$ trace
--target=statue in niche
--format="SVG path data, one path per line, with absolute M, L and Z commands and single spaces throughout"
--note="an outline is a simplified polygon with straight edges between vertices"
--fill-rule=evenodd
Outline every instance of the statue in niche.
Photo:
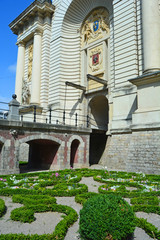
M 24 80 L 23 82 L 22 95 L 22 104 L 26 105 L 29 104 L 30 94 L 29 85 L 28 87 L 27 81 Z

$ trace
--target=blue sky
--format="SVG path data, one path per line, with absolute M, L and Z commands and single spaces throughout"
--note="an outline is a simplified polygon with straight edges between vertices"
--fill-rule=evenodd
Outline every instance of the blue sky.
M 27 7 L 34 1 L 32 0 L 0 0 L 1 5 L 0 24 L 1 37 L 0 38 L 0 102 L 8 102 L 10 101 L 15 90 L 15 77 L 16 69 L 17 53 L 17 49 L 18 51 L 16 44 L 17 36 L 13 34 L 8 25 Z

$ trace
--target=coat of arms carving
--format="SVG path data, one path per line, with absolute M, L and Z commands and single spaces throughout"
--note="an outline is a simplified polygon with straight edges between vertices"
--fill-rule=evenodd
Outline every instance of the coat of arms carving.
M 83 25 L 81 33 L 82 33 L 82 45 L 90 43 L 96 40 L 97 39 L 102 38 L 105 34 L 109 32 L 109 15 L 108 11 L 104 8 L 100 8 L 93 11 L 91 15 L 87 18 Z
M 97 71 L 102 70 L 103 66 L 102 50 L 102 46 L 98 46 L 100 47 L 96 47 L 90 50 L 89 53 L 89 65 L 90 71 L 88 72 L 92 73 Z

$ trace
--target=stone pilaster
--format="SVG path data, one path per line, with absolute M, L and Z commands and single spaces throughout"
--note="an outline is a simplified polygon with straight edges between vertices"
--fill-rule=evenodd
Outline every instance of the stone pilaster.
M 32 81 L 31 98 L 31 104 L 34 104 L 39 105 L 40 103 L 40 91 L 41 73 L 41 54 L 42 36 L 42 32 L 38 31 L 37 30 L 34 34 L 33 58 L 32 76 Z
M 157 0 L 142 0 L 142 11 L 143 41 L 144 61 L 144 73 L 148 73 L 160 70 L 160 18 L 159 5 L 159 1 Z
M 18 51 L 17 62 L 16 79 L 15 92 L 17 96 L 17 100 L 21 103 L 22 103 L 22 89 L 24 73 L 25 52 L 25 46 L 23 42 L 20 42 L 18 45 Z

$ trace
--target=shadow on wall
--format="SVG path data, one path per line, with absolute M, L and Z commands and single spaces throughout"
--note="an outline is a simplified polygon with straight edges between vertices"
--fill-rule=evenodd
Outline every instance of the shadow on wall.
M 106 132 L 102 133 L 99 132 L 97 133 L 93 131 L 90 136 L 90 142 L 89 159 L 89 163 L 90 165 L 97 164 L 98 164 L 101 159 L 102 156 L 105 150 L 107 139 Z
M 80 144 L 79 140 L 75 139 L 72 143 L 71 145 L 70 158 L 70 167 L 74 168 L 72 167 L 74 167 L 74 163 L 78 163 L 78 149 Z
M 96 128 L 99 129 L 107 131 L 108 125 L 108 109 L 109 109 L 108 105 L 108 101 L 106 97 L 102 95 L 103 96 L 99 95 L 101 96 L 96 96 L 92 98 L 89 104 L 91 115 L 91 119 L 90 124 L 91 122 L 91 128 L 94 129 Z
M 0 142 L 0 161 L 1 159 L 1 154 L 3 145 L 4 144 Z

